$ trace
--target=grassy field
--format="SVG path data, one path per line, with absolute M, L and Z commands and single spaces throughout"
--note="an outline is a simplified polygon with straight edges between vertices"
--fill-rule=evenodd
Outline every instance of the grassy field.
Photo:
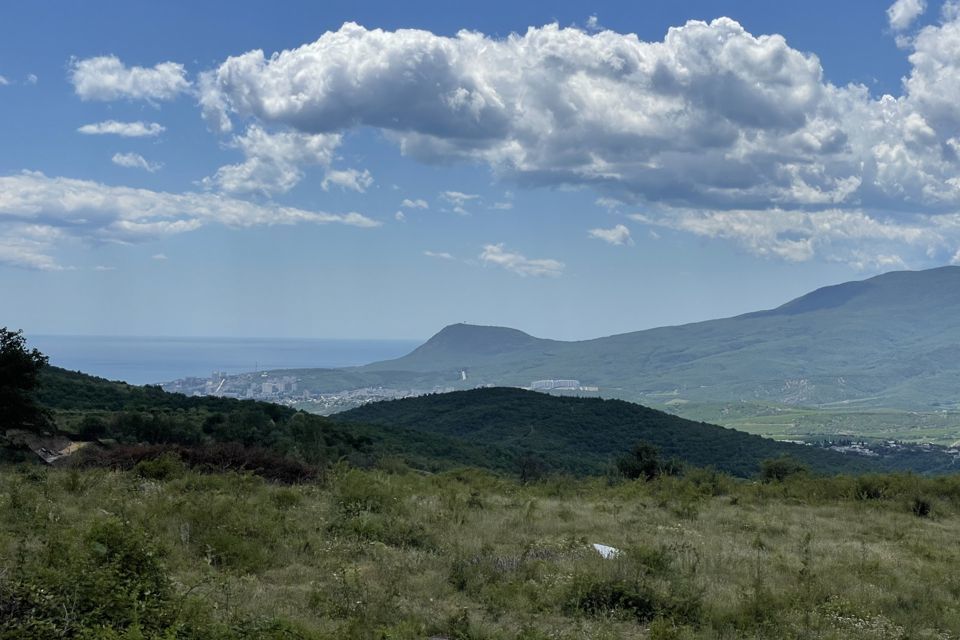
M 689 419 L 707 421 L 750 433 L 780 440 L 815 440 L 842 438 L 877 440 L 892 440 L 953 446 L 960 443 L 960 411 L 911 411 L 895 409 L 865 409 L 834 407 L 815 408 L 759 403 L 676 404 L 657 407 Z
M 956 571 L 960 557 L 960 478 L 922 479 L 908 475 L 847 478 L 789 478 L 781 484 L 738 481 L 706 472 L 643 483 L 553 479 L 526 486 L 474 470 L 427 475 L 405 471 L 333 469 L 323 482 L 294 486 L 272 485 L 249 475 L 200 475 L 163 461 L 144 464 L 132 472 L 55 470 L 29 466 L 0 469 L 0 638 L 432 638 L 658 638 L 956 638 L 960 632 L 960 576 Z M 617 559 L 602 559 L 590 544 L 609 544 L 623 551 Z

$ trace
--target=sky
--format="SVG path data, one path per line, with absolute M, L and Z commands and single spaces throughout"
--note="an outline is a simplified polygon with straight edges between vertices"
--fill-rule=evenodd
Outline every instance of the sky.
M 0 324 L 35 334 L 423 339 L 453 322 L 512 326 L 546 338 L 581 339 L 771 308 L 818 287 L 900 269 L 921 269 L 960 262 L 960 2 L 694 1 L 516 3 L 387 2 L 38 2 L 0 6 Z

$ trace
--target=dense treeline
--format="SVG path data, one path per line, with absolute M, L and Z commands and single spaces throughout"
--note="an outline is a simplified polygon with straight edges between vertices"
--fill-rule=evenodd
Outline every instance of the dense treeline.
M 764 459 L 790 455 L 817 473 L 853 473 L 883 469 L 881 465 L 862 457 L 845 455 L 818 448 L 774 441 L 734 430 L 693 421 L 624 401 L 554 396 L 510 388 L 491 388 L 426 396 L 367 405 L 332 417 L 337 421 L 409 428 L 426 433 L 532 453 L 542 459 L 548 470 L 585 474 L 601 474 L 608 470 L 612 461 L 641 441 L 654 445 L 664 459 L 675 459 L 696 467 L 713 466 L 719 470 L 743 477 L 755 475 Z

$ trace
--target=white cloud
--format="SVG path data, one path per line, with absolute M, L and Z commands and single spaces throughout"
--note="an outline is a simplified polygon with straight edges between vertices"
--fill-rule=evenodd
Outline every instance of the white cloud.
M 862 211 L 829 210 L 819 211 L 777 210 L 771 211 L 737 210 L 717 211 L 676 210 L 663 214 L 632 214 L 632 219 L 657 227 L 674 229 L 705 237 L 732 240 L 754 255 L 778 258 L 792 262 L 806 261 L 817 255 L 829 261 L 843 262 L 859 268 L 907 265 L 909 261 L 924 259 L 945 260 L 960 243 L 960 214 L 933 216 L 916 214 L 907 220 L 879 219 Z
M 38 76 L 35 74 L 31 73 L 26 76 L 26 80 L 27 84 L 32 85 L 36 85 L 38 82 Z
M 441 194 L 442 198 L 448 202 L 455 205 L 461 206 L 471 201 L 479 198 L 479 195 L 473 194 L 469 194 L 457 191 L 446 191 Z
M 168 257 L 163 253 L 158 253 L 151 256 L 151 259 L 157 261 L 164 261 L 168 260 Z
M 362 193 L 373 184 L 374 180 L 368 170 L 361 171 L 354 169 L 348 169 L 344 170 L 328 170 L 324 178 L 321 183 L 321 187 L 327 191 L 331 185 L 336 185 L 344 189 L 356 191 Z
M 409 209 L 426 209 L 430 207 L 426 200 L 422 199 L 417 199 L 413 200 L 409 199 L 404 199 L 401 203 L 401 207 Z
M 905 96 L 875 98 L 861 85 L 838 87 L 827 83 L 818 57 L 791 48 L 780 34 L 754 36 L 728 17 L 708 22 L 692 21 L 670 30 L 659 43 L 607 30 L 596 33 L 549 25 L 499 39 L 464 30 L 450 38 L 419 30 L 369 30 L 350 22 L 309 44 L 268 57 L 258 50 L 229 58 L 201 79 L 201 101 L 207 118 L 223 130 L 239 118 L 294 127 L 306 133 L 337 132 L 363 126 L 382 128 L 404 153 L 426 160 L 486 162 L 499 175 L 527 185 L 592 186 L 604 197 L 623 201 L 728 209 L 876 207 L 892 211 L 910 207 L 960 206 L 960 185 L 951 182 L 957 169 L 944 151 L 960 131 L 942 119 L 960 114 L 958 60 L 950 53 L 955 23 L 925 28 L 918 36 Z M 942 96 L 932 89 L 947 82 Z
M 128 153 L 115 153 L 112 158 L 112 162 L 119 166 L 127 168 L 137 168 L 153 173 L 164 166 L 160 163 L 153 163 L 148 161 L 140 154 L 130 152 Z
M 337 134 L 304 134 L 296 132 L 283 132 L 271 133 L 256 125 L 251 125 L 243 135 L 234 136 L 230 145 L 242 151 L 246 159 L 241 163 L 220 167 L 214 175 L 203 180 L 203 184 L 208 187 L 216 187 L 228 193 L 245 193 L 258 192 L 267 194 L 287 192 L 303 179 L 302 167 L 306 165 L 320 165 L 328 168 L 333 159 L 334 153 L 341 143 L 341 136 Z
M 618 224 L 611 229 L 598 228 L 590 229 L 588 232 L 589 237 L 599 239 L 612 245 L 623 245 L 627 244 L 632 245 L 633 243 L 630 230 L 623 224 Z
M 552 259 L 529 259 L 521 254 L 508 251 L 503 243 L 485 245 L 479 257 L 483 263 L 495 265 L 522 276 L 557 276 L 561 275 L 565 266 L 562 262 Z
M 114 120 L 109 120 L 101 122 L 83 125 L 77 129 L 77 132 L 88 135 L 104 135 L 108 134 L 117 135 L 125 137 L 151 137 L 156 136 L 165 131 L 165 127 L 157 123 L 137 121 L 133 122 L 122 122 Z
M 887 10 L 887 14 L 890 27 L 898 32 L 909 28 L 913 23 L 926 9 L 926 0 L 896 0 Z
M 496 202 L 491 206 L 495 210 L 512 210 L 514 206 L 512 202 Z
M 274 205 L 263 205 L 211 193 L 171 193 L 125 187 L 114 187 L 91 181 L 47 176 L 33 171 L 0 177 L 0 262 L 32 268 L 50 270 L 62 268 L 53 256 L 59 246 L 71 241 L 136 243 L 195 230 L 209 224 L 220 224 L 232 227 L 248 227 L 306 223 L 321 224 L 334 223 L 366 228 L 380 226 L 378 222 L 358 213 L 335 214 Z
M 5 86 L 10 84 L 9 80 L 5 77 L 1 75 L 0 76 L 0 86 Z
M 922 242 L 906 239 L 918 228 L 937 251 L 956 239 L 954 230 L 941 222 L 960 211 L 960 28 L 960 2 L 946 2 L 937 23 L 914 29 L 927 4 L 922 0 L 898 0 L 888 11 L 891 28 L 909 54 L 909 66 L 899 95 L 876 96 L 862 84 L 832 85 L 815 55 L 794 49 L 779 34 L 753 35 L 730 18 L 685 23 L 654 42 L 604 29 L 592 18 L 583 29 L 546 25 L 501 38 L 464 30 L 450 37 L 412 28 L 386 32 L 349 23 L 297 48 L 267 55 L 257 50 L 230 57 L 200 77 L 197 91 L 205 118 L 220 132 L 238 127 L 276 127 L 305 136 L 336 136 L 365 126 L 381 130 L 404 154 L 425 162 L 467 162 L 490 166 L 495 176 L 526 187 L 592 188 L 601 207 L 640 206 L 657 225 L 728 238 L 755 252 L 795 260 L 820 256 L 868 265 L 844 239 L 863 224 L 861 251 L 874 255 L 876 264 L 909 258 Z M 467 215 L 470 194 L 451 191 L 441 197 L 451 210 Z M 843 234 L 819 226 L 819 221 L 846 215 Z M 743 226 L 744 215 L 760 227 L 755 232 Z M 304 161 L 291 162 L 295 176 Z
M 111 266 L 98 265 L 94 267 L 93 266 L 93 270 L 99 272 L 115 271 L 117 267 Z
M 479 195 L 473 194 L 469 194 L 457 191 L 445 191 L 440 194 L 440 197 L 451 205 L 454 212 L 460 215 L 470 215 L 465 206 L 472 201 L 479 199 Z
M 72 59 L 70 66 L 70 79 L 78 96 L 84 100 L 111 101 L 125 98 L 158 101 L 171 100 L 190 89 L 190 84 L 186 78 L 186 70 L 182 64 L 171 62 L 163 62 L 149 68 L 136 66 L 128 67 L 116 56 L 109 55 L 83 59 Z
M 406 215 L 401 211 L 397 211 L 394 215 L 395 220 L 399 222 L 406 222 Z
M 619 208 L 623 203 L 616 199 L 608 197 L 600 197 L 595 200 L 595 204 L 596 204 L 609 210 L 614 210 Z
M 455 259 L 453 255 L 447 252 L 437 252 L 426 250 L 422 254 L 429 257 L 437 258 L 445 260 L 453 260 Z

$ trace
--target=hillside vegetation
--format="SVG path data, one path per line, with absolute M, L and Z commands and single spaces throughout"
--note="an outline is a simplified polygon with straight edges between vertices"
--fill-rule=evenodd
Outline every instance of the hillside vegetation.
M 713 425 L 683 419 L 676 416 L 624 401 L 554 396 L 512 388 L 492 388 L 432 395 L 370 404 L 331 417 L 338 422 L 396 427 L 453 438 L 466 442 L 502 447 L 539 456 L 548 469 L 584 474 L 602 474 L 614 460 L 639 440 L 657 446 L 663 458 L 675 458 L 688 465 L 714 468 L 738 476 L 753 477 L 764 459 L 790 455 L 820 473 L 850 473 L 885 470 L 909 470 L 929 472 L 950 472 L 954 470 L 953 459 L 947 455 L 904 456 L 894 455 L 872 458 L 842 454 L 820 448 L 776 441 Z
M 335 468 L 324 482 L 282 487 L 244 474 L 199 475 L 171 461 L 124 471 L 0 467 L 0 638 L 195 639 L 262 638 L 343 640 L 444 638 L 462 640 L 789 638 L 835 640 L 951 638 L 960 634 L 958 552 L 960 489 L 957 478 L 922 479 L 910 476 L 868 476 L 857 479 L 792 476 L 782 483 L 754 484 L 707 472 L 627 483 L 556 479 L 526 486 L 473 470 L 426 475 L 410 472 Z M 621 554 L 605 560 L 591 547 L 595 542 L 616 547 Z

